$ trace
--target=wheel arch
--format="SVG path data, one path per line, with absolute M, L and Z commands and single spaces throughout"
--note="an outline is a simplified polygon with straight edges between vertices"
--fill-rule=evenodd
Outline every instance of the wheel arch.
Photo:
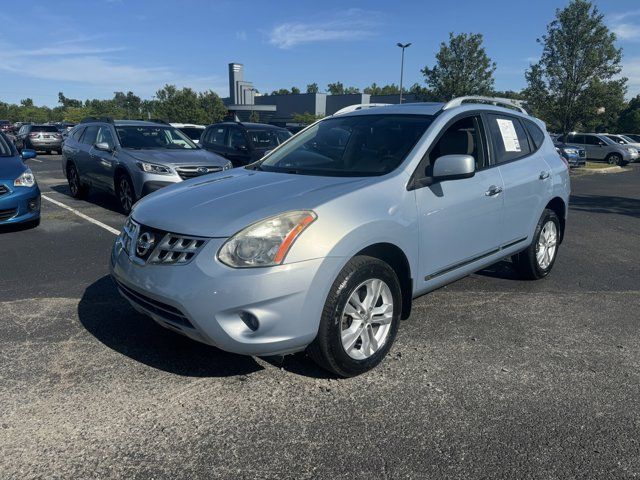
M 566 206 L 565 201 L 559 197 L 555 197 L 549 201 L 545 208 L 554 211 L 558 218 L 560 222 L 560 244 L 564 237 L 565 230 L 566 216 Z
M 401 319 L 407 319 L 411 313 L 413 292 L 413 282 L 410 264 L 406 255 L 402 249 L 393 243 L 381 242 L 370 245 L 360 251 L 355 255 L 364 255 L 376 258 L 386 263 L 395 271 L 400 283 L 402 298 Z

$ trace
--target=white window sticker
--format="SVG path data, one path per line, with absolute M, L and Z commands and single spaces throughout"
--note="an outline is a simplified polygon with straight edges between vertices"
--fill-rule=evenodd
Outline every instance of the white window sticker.
M 497 121 L 503 142 L 504 146 L 506 152 L 520 152 L 521 150 L 520 144 L 517 136 L 513 122 L 511 120 L 501 119 L 497 119 Z

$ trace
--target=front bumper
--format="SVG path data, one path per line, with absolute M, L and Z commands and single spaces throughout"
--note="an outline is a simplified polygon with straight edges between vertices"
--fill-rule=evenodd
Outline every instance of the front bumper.
M 0 183 L 8 187 L 9 192 L 0 196 L 0 225 L 21 223 L 37 220 L 40 216 L 40 191 L 37 184 L 32 187 L 19 187 L 9 186 L 7 182 L 0 181 Z
M 136 310 L 146 314 L 163 326 L 179 332 L 193 339 L 234 353 L 250 355 L 272 355 L 290 353 L 304 349 L 316 336 L 322 311 L 329 289 L 342 265 L 342 258 L 331 257 L 266 268 L 234 269 L 221 264 L 216 258 L 217 252 L 226 239 L 215 238 L 209 240 L 190 263 L 183 265 L 141 265 L 133 261 L 117 241 L 111 254 L 110 272 L 120 292 Z M 249 313 L 260 322 L 255 332 L 240 317 Z

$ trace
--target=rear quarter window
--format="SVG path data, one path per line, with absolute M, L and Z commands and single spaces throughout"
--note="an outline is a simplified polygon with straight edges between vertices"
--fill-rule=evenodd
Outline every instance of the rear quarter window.
M 538 150 L 542 145 L 545 139 L 545 135 L 543 131 L 532 121 L 528 120 L 524 120 L 524 123 L 529 133 L 530 137 L 533 142 L 535 150 Z

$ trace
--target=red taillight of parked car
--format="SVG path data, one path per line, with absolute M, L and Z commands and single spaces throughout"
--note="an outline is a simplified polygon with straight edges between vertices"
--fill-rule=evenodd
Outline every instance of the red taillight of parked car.
M 39 134 L 37 133 L 30 133 L 29 136 L 31 138 L 35 138 L 39 136 Z

